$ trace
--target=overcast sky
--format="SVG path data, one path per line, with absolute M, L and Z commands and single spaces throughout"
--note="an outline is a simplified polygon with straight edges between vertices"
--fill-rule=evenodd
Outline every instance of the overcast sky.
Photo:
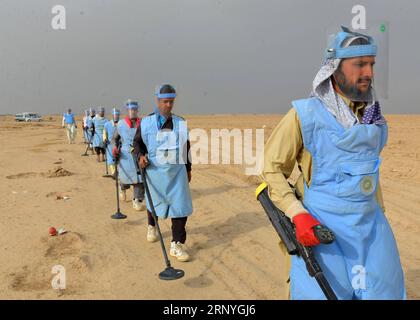
M 386 113 L 419 113 L 418 101 L 420 66 L 420 48 L 417 23 L 420 12 L 420 2 L 409 0 L 402 1 L 380 0 L 375 1 L 297 0 L 290 1 L 268 0 L 28 0 L 0 0 L 0 114 L 35 111 L 42 113 L 62 113 L 68 106 L 78 113 L 90 106 L 121 107 L 127 98 L 139 99 L 145 113 L 152 110 L 153 92 L 157 84 L 168 82 L 176 86 L 179 94 L 175 113 L 285 113 L 290 107 L 290 100 L 308 97 L 313 79 L 320 66 L 328 32 L 333 25 L 338 29 L 341 24 L 351 26 L 352 15 L 351 8 L 359 3 L 367 7 L 367 25 L 379 22 L 389 22 L 389 97 L 381 102 Z M 66 30 L 53 30 L 51 26 L 52 17 L 51 8 L 58 3 L 66 8 Z

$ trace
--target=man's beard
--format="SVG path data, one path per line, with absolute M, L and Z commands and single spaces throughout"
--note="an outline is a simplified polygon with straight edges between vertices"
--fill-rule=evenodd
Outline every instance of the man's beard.
M 360 90 L 357 86 L 357 83 L 353 85 L 349 83 L 346 79 L 344 73 L 339 69 L 334 73 L 333 77 L 336 84 L 345 96 L 352 101 L 367 101 L 371 98 L 371 94 L 372 82 L 370 83 L 369 88 L 365 91 Z M 357 81 L 364 80 L 369 80 L 362 78 L 364 79 L 360 79 Z

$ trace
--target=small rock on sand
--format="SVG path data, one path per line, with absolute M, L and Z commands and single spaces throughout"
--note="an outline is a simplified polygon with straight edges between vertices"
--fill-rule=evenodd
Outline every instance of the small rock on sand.
M 70 176 L 74 174 L 71 172 L 59 166 L 53 170 L 48 172 L 47 176 L 51 178 L 58 177 Z

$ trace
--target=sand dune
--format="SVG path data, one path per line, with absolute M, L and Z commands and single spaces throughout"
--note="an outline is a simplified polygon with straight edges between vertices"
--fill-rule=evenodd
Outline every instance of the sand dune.
M 53 116 L 40 123 L 15 123 L 12 117 L 0 117 L 0 142 L 2 149 L 0 156 L 0 206 L 2 222 L 0 226 L 0 299 L 89 299 L 93 298 L 114 299 L 284 299 L 282 277 L 284 264 L 278 245 L 278 238 L 254 196 L 257 179 L 244 175 L 243 165 L 194 165 L 191 187 L 195 212 L 189 221 L 187 245 L 193 259 L 190 263 L 173 262 L 174 266 L 183 268 L 187 275 L 178 281 L 166 282 L 159 280 L 157 274 L 165 267 L 158 243 L 146 243 L 146 213 L 132 210 L 131 202 L 122 203 L 122 210 L 129 218 L 121 221 L 110 220 L 110 215 L 115 212 L 115 189 L 113 180 L 102 177 L 106 167 L 95 162 L 95 156 L 81 157 L 85 149 L 79 127 L 77 144 L 68 146 L 60 117 Z M 405 273 L 409 299 L 420 299 L 420 235 L 420 172 L 420 116 L 390 115 L 388 119 L 390 124 L 389 142 L 383 154 L 382 179 L 386 211 L 397 240 Z M 265 139 L 282 116 L 274 115 L 225 115 L 203 116 L 187 116 L 190 128 L 202 128 L 208 131 L 212 128 L 265 128 Z M 67 275 L 67 289 L 59 291 L 51 289 L 52 267 L 58 264 L 65 266 Z M 49 226 L 64 227 L 70 233 L 50 238 L 48 231 Z M 170 242 L 170 221 L 161 221 L 166 244 Z

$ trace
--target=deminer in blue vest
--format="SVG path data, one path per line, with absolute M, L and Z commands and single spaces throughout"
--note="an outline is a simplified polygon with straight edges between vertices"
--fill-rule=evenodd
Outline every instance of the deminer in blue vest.
M 90 107 L 89 110 L 89 115 L 86 121 L 87 133 L 87 135 L 89 147 L 92 151 L 93 153 L 93 146 L 92 142 L 93 142 L 94 131 L 94 127 L 92 124 L 94 119 L 96 115 L 96 110 L 92 107 Z
M 120 199 L 126 202 L 126 190 L 133 186 L 133 194 L 132 205 L 135 210 L 140 211 L 144 209 L 145 207 L 143 203 L 144 197 L 144 188 L 140 174 L 137 172 L 137 168 L 133 154 L 133 140 L 137 129 L 140 125 L 140 119 L 138 115 L 139 106 L 137 101 L 128 100 L 126 104 L 127 112 L 127 116 L 123 119 L 119 120 L 117 124 L 111 140 L 112 148 L 112 154 L 114 159 L 118 159 L 118 163 L 117 167 L 120 184 Z
M 67 136 L 69 145 L 70 144 L 74 144 L 75 142 L 76 132 L 77 126 L 74 115 L 71 109 L 69 108 L 66 113 L 63 114 L 62 125 L 63 128 L 66 128 Z
M 114 108 L 112 110 L 112 119 L 107 122 L 106 123 L 104 127 L 103 136 L 103 141 L 106 148 L 106 161 L 111 175 L 115 176 L 115 162 L 114 158 L 112 154 L 112 146 L 110 141 L 114 134 L 117 125 L 120 119 L 120 112 L 118 109 Z
M 314 81 L 310 98 L 293 101 L 293 106 L 273 131 L 265 146 L 262 177 L 268 186 L 271 199 L 294 222 L 297 240 L 305 246 L 311 246 L 328 282 L 339 299 L 406 299 L 403 271 L 395 238 L 385 215 L 380 186 L 379 171 L 381 160 L 380 154 L 387 141 L 388 127 L 375 95 L 373 66 L 375 62 L 378 48 L 372 37 L 343 28 L 332 38 L 325 52 L 324 62 Z M 326 299 L 314 278 L 309 276 L 303 259 L 293 254 L 289 273 L 290 281 L 290 298 L 295 299 Z M 315 226 L 324 225 L 334 232 L 336 239 L 332 244 L 321 244 L 314 232 Z M 302 174 L 295 185 L 296 190 L 289 186 L 288 179 L 296 163 Z
M 170 255 L 175 257 L 180 261 L 189 261 L 189 256 L 184 246 L 186 239 L 186 227 L 187 219 L 193 212 L 192 200 L 189 185 L 191 178 L 191 163 L 189 157 L 189 145 L 187 124 L 185 119 L 172 113 L 176 96 L 176 92 L 173 86 L 167 84 L 157 87 L 155 94 L 157 108 L 153 113 L 143 118 L 134 140 L 135 153 L 140 167 L 146 169 L 146 177 L 157 216 L 164 219 L 171 218 L 172 226 L 172 237 L 170 251 Z M 148 220 L 147 241 L 152 242 L 157 241 L 155 222 L 151 213 L 150 204 L 146 198 Z
M 93 131 L 94 135 L 93 134 L 92 144 L 95 151 L 97 155 L 97 162 L 101 162 L 105 161 L 105 146 L 103 140 L 104 127 L 105 125 L 108 121 L 109 120 L 105 118 L 105 108 L 103 107 L 99 107 L 98 113 L 93 119 L 90 124 L 91 127 L 93 127 Z
M 84 139 L 84 143 L 87 144 L 89 141 L 88 132 L 87 121 L 89 117 L 89 110 L 85 110 L 84 115 L 82 121 L 83 135 Z

